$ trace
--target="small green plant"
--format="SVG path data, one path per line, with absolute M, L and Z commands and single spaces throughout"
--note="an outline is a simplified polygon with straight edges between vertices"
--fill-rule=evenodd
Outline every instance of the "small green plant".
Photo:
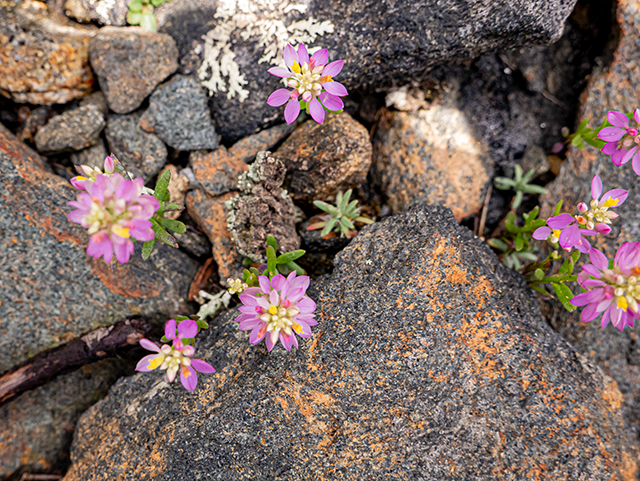
M 127 22 L 131 25 L 138 25 L 143 29 L 155 32 L 157 29 L 157 21 L 154 12 L 154 8 L 170 1 L 171 0 L 133 0 L 129 5 L 129 11 L 127 15 Z
M 358 233 L 353 222 L 360 222 L 366 224 L 371 224 L 375 221 L 361 215 L 361 208 L 357 206 L 358 200 L 349 201 L 352 194 L 352 189 L 349 189 L 346 193 L 338 192 L 335 201 L 335 206 L 318 200 L 314 201 L 314 205 L 325 212 L 326 214 L 313 217 L 319 221 L 313 223 L 307 227 L 307 231 L 321 229 L 321 236 L 326 236 L 333 231 L 340 234 L 343 237 L 352 238 Z
M 523 171 L 521 165 L 516 165 L 514 169 L 514 178 L 512 179 L 505 177 L 496 177 L 494 181 L 497 189 L 502 190 L 514 190 L 516 194 L 511 206 L 512 209 L 517 209 L 522 203 L 524 194 L 543 194 L 547 193 L 546 189 L 540 186 L 529 183 L 536 171 L 532 170 L 523 175 Z

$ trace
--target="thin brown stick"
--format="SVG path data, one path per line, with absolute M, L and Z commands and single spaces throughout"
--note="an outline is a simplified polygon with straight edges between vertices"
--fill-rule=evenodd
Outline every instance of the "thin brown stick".
M 135 344 L 150 330 L 150 321 L 145 317 L 134 316 L 118 322 L 109 327 L 102 327 L 57 348 L 45 351 L 35 356 L 24 364 L 9 371 L 0 377 L 0 405 L 28 390 L 33 389 L 46 383 L 59 374 L 69 372 L 82 366 L 105 358 L 115 353 L 118 349 Z
M 479 227 L 478 230 L 478 236 L 484 239 L 483 235 L 485 227 L 486 220 L 488 208 L 492 191 L 492 186 L 493 185 L 489 184 L 485 197 L 481 214 Z

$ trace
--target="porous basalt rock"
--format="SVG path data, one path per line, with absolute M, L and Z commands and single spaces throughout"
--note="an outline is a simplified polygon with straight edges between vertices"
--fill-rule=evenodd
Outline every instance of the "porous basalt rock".
M 276 152 L 274 156 L 283 162 L 287 170 L 284 186 L 293 196 L 296 201 L 311 203 L 315 200 L 332 201 L 338 192 L 358 187 L 365 181 L 371 164 L 372 148 L 367 129 L 345 112 L 337 114 L 329 114 L 322 125 L 310 119 L 295 130 Z
M 96 144 L 105 125 L 104 115 L 96 105 L 86 105 L 73 109 L 51 118 L 47 124 L 40 128 L 35 136 L 36 146 L 39 152 L 48 154 L 82 150 Z
M 125 114 L 137 109 L 148 95 L 164 80 L 177 69 L 178 52 L 174 40 L 168 35 L 149 31 L 136 27 L 103 27 L 91 41 L 89 50 L 92 67 L 98 78 L 101 89 L 106 96 L 110 109 L 117 113 Z
M 44 104 L 63 104 L 91 93 L 95 81 L 89 62 L 89 41 L 97 33 L 95 29 L 80 26 L 50 10 L 44 3 L 30 0 L 1 2 L 0 7 L 0 93 L 20 103 Z
M 267 235 L 272 235 L 277 239 L 279 252 L 287 252 L 300 248 L 300 239 L 295 228 L 294 204 L 286 191 L 282 189 L 286 171 L 282 162 L 271 156 L 267 151 L 258 153 L 255 163 L 251 165 L 248 172 L 241 175 L 238 181 L 240 194 L 230 200 L 227 204 L 230 211 L 228 217 L 228 230 L 232 233 L 238 252 L 250 258 L 255 262 L 266 262 L 265 252 Z
M 237 310 L 220 316 L 197 344 L 197 354 L 215 366 L 217 374 L 200 376 L 196 392 L 188 393 L 178 384 L 169 385 L 159 373 L 141 374 L 119 381 L 104 400 L 90 409 L 80 421 L 72 450 L 72 465 L 64 481 L 120 479 L 124 481 L 203 479 L 336 479 L 355 480 L 422 479 L 446 481 L 512 479 L 630 479 L 637 463 L 634 451 L 628 448 L 619 411 L 621 396 L 616 386 L 543 322 L 535 300 L 522 278 L 502 265 L 488 247 L 455 221 L 447 208 L 421 206 L 365 228 L 336 259 L 334 274 L 314 281 L 308 293 L 317 303 L 317 324 L 311 337 L 290 353 L 278 346 L 269 354 L 263 345 L 250 346 L 248 333 L 237 330 Z

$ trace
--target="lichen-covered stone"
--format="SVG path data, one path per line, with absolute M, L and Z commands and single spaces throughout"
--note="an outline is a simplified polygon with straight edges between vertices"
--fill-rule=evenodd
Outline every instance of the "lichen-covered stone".
M 441 204 L 450 208 L 458 221 L 479 211 L 482 205 L 485 190 L 490 180 L 493 164 L 483 141 L 477 137 L 474 129 L 461 111 L 451 105 L 435 103 L 427 108 L 413 112 L 385 112 L 377 123 L 374 140 L 373 167 L 374 177 L 387 198 L 389 206 L 395 211 L 403 210 L 416 201 L 423 200 L 431 204 Z
M 197 181 L 205 190 L 210 196 L 217 196 L 232 191 L 237 191 L 237 184 L 238 178 L 242 173 L 247 171 L 247 167 L 241 158 L 232 154 L 223 146 L 211 152 L 201 151 L 192 152 L 188 160 Z
M 158 249 L 146 263 L 140 257 L 141 243 L 137 245 L 136 253 L 128 264 L 110 267 L 101 260 L 93 260 L 85 253 L 89 237 L 85 229 L 68 221 L 66 215 L 70 210 L 67 202 L 75 199 L 77 192 L 63 179 L 44 171 L 44 164 L 37 154 L 20 142 L 4 127 L 0 126 L 0 245 L 0 350 L 0 373 L 46 348 L 54 347 L 96 327 L 109 324 L 132 313 L 162 318 L 184 312 L 186 293 L 198 265 L 187 256 L 169 247 Z
M 84 96 L 91 92 L 94 84 L 94 77 L 89 64 L 89 42 L 97 30 L 80 26 L 53 12 L 44 3 L 30 0 L 20 1 L 9 0 L 0 4 L 0 93 L 20 103 L 43 104 L 62 104 Z
M 333 479 L 356 480 L 423 479 L 444 481 L 513 479 L 630 480 L 637 465 L 634 451 L 628 448 L 620 412 L 621 395 L 615 385 L 544 323 L 535 299 L 521 278 L 501 264 L 489 248 L 457 223 L 447 208 L 419 207 L 365 228 L 336 259 L 334 274 L 313 282 L 309 294 L 317 303 L 318 324 L 311 338 L 289 353 L 278 346 L 269 354 L 264 346 L 251 346 L 247 332 L 238 331 L 234 311 L 218 318 L 197 345 L 197 353 L 218 369 L 215 375 L 200 376 L 197 391 L 188 394 L 181 386 L 163 381 L 160 374 L 141 374 L 119 381 L 104 400 L 91 408 L 80 420 L 72 451 L 72 466 L 64 481 L 214 479 Z
M 328 114 L 323 124 L 317 124 L 314 120 L 309 120 L 295 130 L 276 152 L 274 156 L 285 164 L 287 171 L 284 187 L 291 193 L 296 201 L 311 203 L 315 200 L 332 201 L 338 192 L 357 187 L 364 182 L 371 165 L 372 148 L 367 129 L 345 112 L 337 114 Z
M 149 106 L 144 115 L 144 119 L 158 136 L 169 145 L 178 150 L 186 151 L 215 149 L 218 145 L 218 136 L 215 131 L 207 103 L 207 96 L 197 80 L 192 77 L 176 75 L 171 80 L 157 88 L 150 98 Z
M 47 124 L 40 128 L 35 137 L 36 146 L 39 152 L 48 154 L 82 150 L 96 144 L 105 125 L 104 115 L 96 105 L 86 105 L 65 112 L 50 119 Z
M 64 6 L 66 15 L 75 19 L 81 22 L 86 22 L 95 21 L 102 25 L 119 26 L 123 26 L 127 25 L 126 17 L 128 12 L 128 5 L 132 0 L 66 0 Z
M 615 210 L 620 217 L 613 222 L 613 230 L 608 236 L 597 236 L 590 240 L 595 247 L 601 250 L 611 259 L 622 242 L 640 240 L 640 217 L 638 209 L 640 202 L 640 179 L 632 170 L 631 163 L 618 167 L 611 162 L 610 157 L 590 147 L 584 150 L 571 148 L 556 180 L 548 186 L 549 194 L 541 197 L 543 208 L 543 214 L 550 215 L 557 201 L 564 200 L 563 210 L 572 213 L 579 202 L 591 200 L 590 187 L 593 176 L 598 173 L 606 190 L 619 187 L 630 191 L 626 202 Z M 579 309 L 573 314 L 565 313 L 560 306 L 556 306 L 555 312 L 549 312 L 548 317 L 556 329 L 586 355 L 597 361 L 606 373 L 616 380 L 624 397 L 623 412 L 636 440 L 640 438 L 640 349 L 636 333 L 632 327 L 620 332 L 610 324 L 603 330 L 598 320 L 587 323 L 580 322 Z M 640 4 L 635 0 L 620 0 L 617 4 L 617 19 L 620 30 L 620 38 L 611 65 L 594 73 L 583 96 L 578 120 L 591 119 L 591 126 L 599 126 L 609 110 L 628 112 L 639 107 L 640 91 L 640 79 L 637 73 L 637 66 L 640 62 L 640 31 Z
M 91 64 L 98 78 L 101 89 L 106 96 L 110 109 L 119 114 L 126 114 L 138 108 L 144 100 L 159 84 L 177 69 L 178 52 L 175 43 L 171 37 L 165 34 L 148 31 L 138 27 L 103 27 L 91 41 L 89 49 Z
M 143 112 L 135 112 L 127 115 L 117 115 L 113 114 L 109 116 L 105 132 L 109 149 L 123 164 L 127 170 L 135 176 L 141 176 L 147 181 L 159 172 L 166 163 L 168 153 L 165 144 L 155 134 L 144 131 L 140 124 Z

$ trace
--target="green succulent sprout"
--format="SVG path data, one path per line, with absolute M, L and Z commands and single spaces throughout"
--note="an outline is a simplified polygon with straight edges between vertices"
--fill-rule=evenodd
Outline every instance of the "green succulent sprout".
M 142 28 L 149 31 L 157 32 L 157 23 L 153 8 L 161 6 L 163 3 L 167 3 L 171 0 L 133 0 L 129 5 L 129 11 L 127 15 L 127 22 L 131 25 L 138 25 Z
M 514 190 L 516 195 L 512 203 L 512 209 L 517 209 L 522 203 L 524 194 L 543 194 L 547 193 L 547 190 L 540 186 L 529 183 L 536 171 L 532 170 L 523 175 L 523 171 L 521 165 L 516 165 L 514 171 L 514 178 L 512 179 L 505 177 L 496 177 L 494 181 L 497 189 L 502 190 Z
M 352 194 L 352 188 L 344 193 L 340 192 L 336 195 L 335 206 L 322 201 L 314 200 L 314 205 L 327 213 L 316 217 L 321 218 L 320 222 L 316 222 L 307 227 L 307 231 L 319 229 L 322 229 L 321 234 L 323 237 L 334 231 L 341 234 L 341 237 L 345 237 L 349 238 L 354 237 L 357 232 L 355 228 L 354 222 L 360 222 L 366 224 L 371 224 L 375 221 L 361 215 L 361 208 L 357 206 L 358 200 L 349 201 Z

